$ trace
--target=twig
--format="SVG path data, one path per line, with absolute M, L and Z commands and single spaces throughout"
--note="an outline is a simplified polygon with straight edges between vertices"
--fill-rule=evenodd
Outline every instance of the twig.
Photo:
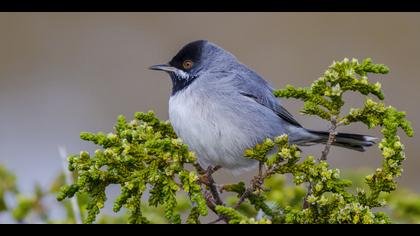
M 220 216 L 219 218 L 215 220 L 208 223 L 209 224 L 215 224 L 225 219 L 225 217 L 224 216 Z
M 257 175 L 259 176 L 255 176 L 251 182 L 251 184 L 245 191 L 241 196 L 237 203 L 235 204 L 234 209 L 235 209 L 239 208 L 241 204 L 245 201 L 245 199 L 249 197 L 251 193 L 252 193 L 262 186 L 262 182 L 263 184 L 264 175 Z
M 224 205 L 224 204 L 217 189 L 217 185 L 212 176 L 212 174 L 221 168 L 221 166 L 211 167 L 210 165 L 206 171 L 200 166 L 197 164 L 195 166 L 200 175 L 201 173 L 200 179 L 200 183 L 206 185 L 209 189 L 212 196 L 214 200 L 217 205 Z
M 313 185 L 311 181 L 308 185 L 307 190 L 307 192 L 304 198 L 303 203 L 303 207 L 301 208 L 306 209 L 309 207 L 309 201 L 308 203 L 307 199 L 312 192 L 312 187 Z
M 224 204 L 217 189 L 216 184 L 212 176 L 212 174 L 216 171 L 222 167 L 218 166 L 214 167 L 209 166 L 206 173 L 206 177 L 208 181 L 208 186 L 211 193 L 215 201 L 216 205 L 224 205 Z
M 336 130 L 337 127 L 343 124 L 343 122 L 339 122 L 337 125 L 337 118 L 338 117 L 334 116 L 331 119 L 331 125 L 329 129 L 329 136 L 323 151 L 322 152 L 321 156 L 318 160 L 318 163 L 322 161 L 326 161 L 331 147 L 333 142 L 335 141 L 335 137 L 337 133 Z M 313 183 L 311 182 L 310 182 L 307 188 L 307 193 L 305 196 L 303 204 L 303 209 L 305 209 L 309 207 L 309 202 L 308 204 L 307 199 L 312 192 Z
M 329 136 L 321 156 L 320 161 L 324 161 L 326 160 L 333 142 L 334 142 L 336 134 L 337 122 L 337 120 L 335 116 L 334 115 L 331 119 L 331 125 L 329 131 Z
M 220 205 L 224 206 L 225 205 L 223 201 L 220 196 L 217 186 L 212 176 L 212 174 L 221 168 L 221 166 L 212 167 L 210 166 L 205 170 L 198 164 L 194 164 L 194 166 L 199 174 L 201 175 L 199 181 L 199 183 L 204 185 L 207 186 L 208 190 L 204 190 L 204 195 L 206 200 L 206 204 L 219 218 L 216 220 L 209 223 L 214 223 L 218 222 L 222 220 L 226 222 L 227 223 L 229 222 L 229 218 L 218 214 L 216 210 L 216 205 Z
M 67 153 L 65 147 L 61 146 L 59 146 L 58 149 L 60 156 L 62 160 L 63 168 L 63 170 L 65 174 L 65 180 L 67 185 L 69 185 L 73 184 L 73 178 L 72 173 L 68 170 L 67 165 Z M 82 222 L 80 210 L 77 200 L 77 197 L 74 197 L 70 199 L 71 203 L 71 208 L 73 212 L 75 219 L 76 224 L 82 224 Z
M 205 192 L 205 196 L 207 205 L 211 210 L 217 214 L 215 210 L 216 205 L 225 205 L 221 199 L 217 187 L 218 186 L 213 179 L 212 174 L 220 168 L 219 166 L 214 167 L 209 167 L 206 171 L 198 165 L 194 165 L 197 171 L 206 178 L 200 180 L 200 182 L 208 187 L 210 191 Z M 263 173 L 263 164 L 261 161 L 259 165 L 258 175 L 253 178 L 250 185 L 243 193 L 238 201 L 233 208 L 236 209 L 255 191 L 262 188 L 265 179 L 269 177 L 274 174 L 279 166 L 279 163 L 274 165 Z M 213 221 L 209 222 L 209 224 L 214 224 L 223 220 L 228 224 L 229 218 L 218 214 L 219 218 Z
M 211 193 L 209 191 L 205 191 L 204 194 L 204 198 L 205 196 L 207 206 L 214 212 L 216 213 L 216 209 L 215 211 L 216 206 L 213 199 L 212 198 Z
M 274 174 L 276 170 L 279 166 L 279 164 L 275 164 L 264 173 L 263 173 L 262 169 L 262 165 L 260 162 L 259 170 L 259 174 L 252 179 L 250 185 L 241 196 L 237 203 L 235 204 L 234 209 L 235 209 L 239 208 L 242 203 L 255 191 L 261 189 L 265 179 L 269 177 Z
M 221 215 L 218 214 L 216 210 L 216 205 L 211 195 L 211 192 L 204 190 L 204 195 L 206 200 L 206 204 L 210 210 L 212 210 L 218 217 L 217 219 L 213 221 L 208 223 L 209 224 L 214 224 L 218 222 L 223 220 L 226 224 L 227 223 L 229 222 L 229 218 L 225 216 Z

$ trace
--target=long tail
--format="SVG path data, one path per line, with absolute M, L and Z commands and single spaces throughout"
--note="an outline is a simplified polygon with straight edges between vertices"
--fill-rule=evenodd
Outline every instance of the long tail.
M 365 147 L 373 146 L 376 142 L 377 138 L 371 136 L 365 135 L 345 133 L 339 133 L 335 136 L 335 140 L 332 145 L 338 146 L 362 152 L 365 151 Z M 306 130 L 317 138 L 311 142 L 315 143 L 326 143 L 327 141 L 329 136 L 329 132 L 323 131 L 318 131 L 310 130 Z

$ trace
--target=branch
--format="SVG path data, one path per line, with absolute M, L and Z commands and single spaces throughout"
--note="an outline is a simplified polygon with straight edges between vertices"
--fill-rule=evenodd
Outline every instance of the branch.
M 213 167 L 209 166 L 206 172 L 206 176 L 208 183 L 207 187 L 208 186 L 211 193 L 215 201 L 216 205 L 224 205 L 224 204 L 221 198 L 215 182 L 212 176 L 212 174 L 222 167 L 220 166 Z
M 327 142 L 323 151 L 321 157 L 319 161 L 326 161 L 331 147 L 333 142 L 335 141 L 336 132 L 337 124 L 337 119 L 334 115 L 331 119 L 331 125 L 329 131 L 329 136 Z
M 242 203 L 254 192 L 262 189 L 262 186 L 265 180 L 265 179 L 269 177 L 275 173 L 278 167 L 280 167 L 280 162 L 274 165 L 265 172 L 262 171 L 262 166 L 263 166 L 262 162 L 260 162 L 259 169 L 259 174 L 252 179 L 250 185 L 241 196 L 237 203 L 235 204 L 234 209 L 235 209 L 239 208 Z
M 218 189 L 217 191 L 217 186 L 212 176 L 212 174 L 221 168 L 221 166 L 217 166 L 215 167 L 209 166 L 205 171 L 199 164 L 195 163 L 194 166 L 199 174 L 201 175 L 199 181 L 199 183 L 204 185 L 210 190 L 204 190 L 204 194 L 206 201 L 207 206 L 220 218 L 216 220 L 209 223 L 212 224 L 222 220 L 226 222 L 227 224 L 230 220 L 225 216 L 221 215 L 220 216 L 216 210 L 216 205 L 220 205 L 225 206 L 225 204 L 221 198 Z
M 333 115 L 330 121 L 331 123 L 329 130 L 329 136 L 323 151 L 322 152 L 321 156 L 318 160 L 318 162 L 325 161 L 327 160 L 327 157 L 328 155 L 333 142 L 335 141 L 335 137 L 337 133 L 336 130 L 337 126 L 341 125 L 341 123 L 337 124 L 337 117 Z M 303 204 L 303 209 L 305 209 L 309 207 L 309 202 L 308 204 L 307 199 L 312 192 L 313 183 L 311 182 L 310 182 L 307 188 L 307 193 L 305 196 Z

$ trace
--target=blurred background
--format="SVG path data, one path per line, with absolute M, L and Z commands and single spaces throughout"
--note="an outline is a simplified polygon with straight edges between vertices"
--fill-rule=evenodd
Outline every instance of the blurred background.
M 371 79 L 380 81 L 386 96 L 385 102 L 407 112 L 415 131 L 420 130 L 419 118 L 420 84 L 418 73 L 420 66 L 420 13 L 0 13 L 0 162 L 16 174 L 21 191 L 32 191 L 35 181 L 46 187 L 63 168 L 57 147 L 64 145 L 69 153 L 77 153 L 81 150 L 93 151 L 96 147 L 79 140 L 80 131 L 99 132 L 111 132 L 118 114 L 125 114 L 129 120 L 136 111 L 154 110 L 159 118 L 168 119 L 168 100 L 171 89 L 171 82 L 166 74 L 148 70 L 149 65 L 168 62 L 183 45 L 196 39 L 207 39 L 221 46 L 234 54 L 243 62 L 255 70 L 276 88 L 282 88 L 287 84 L 306 86 L 319 77 L 334 60 L 340 60 L 345 57 L 362 59 L 370 56 L 374 62 L 386 64 L 392 69 L 388 75 Z M 374 147 L 363 153 L 333 147 L 329 159 L 332 166 L 347 169 L 374 168 L 379 167 L 381 160 L 379 149 Z M 420 154 L 419 135 L 409 139 L 402 135 L 402 140 L 406 147 L 407 159 L 404 164 L 404 173 L 399 180 L 402 185 L 420 193 Z M 302 103 L 288 99 L 282 103 L 305 127 L 316 129 L 328 129 L 328 124 L 313 117 L 306 117 L 299 114 Z M 365 133 L 380 136 L 379 130 L 367 130 L 362 124 L 344 128 L 340 131 Z M 346 97 L 350 102 L 345 107 L 360 106 L 364 100 L 351 94 Z M 222 171 L 217 177 L 220 182 L 229 182 L 238 178 Z M 320 155 L 322 146 L 303 148 L 306 154 Z

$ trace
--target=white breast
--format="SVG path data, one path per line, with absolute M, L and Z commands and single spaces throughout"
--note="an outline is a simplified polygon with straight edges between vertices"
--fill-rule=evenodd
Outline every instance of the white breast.
M 210 165 L 214 166 L 219 165 L 236 173 L 240 172 L 245 169 L 255 168 L 257 165 L 257 161 L 246 159 L 243 155 L 244 150 L 249 147 L 251 139 L 235 120 L 234 114 L 228 112 L 230 110 L 226 108 L 221 101 L 207 93 L 200 92 L 200 90 L 190 88 L 191 86 L 179 92 L 171 97 L 169 101 L 169 117 L 174 129 L 177 134 L 189 148 L 197 154 L 198 161 L 203 168 L 207 168 Z

